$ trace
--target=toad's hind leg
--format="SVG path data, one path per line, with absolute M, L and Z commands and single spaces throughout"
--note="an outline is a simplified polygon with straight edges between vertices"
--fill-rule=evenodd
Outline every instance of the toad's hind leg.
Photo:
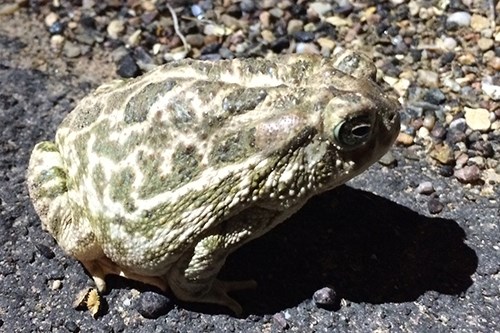
M 41 220 L 43 229 L 47 230 L 56 240 L 59 245 L 65 252 L 81 261 L 93 276 L 95 281 L 99 283 L 99 274 L 95 275 L 89 267 L 92 262 L 104 256 L 101 248 L 96 239 L 88 220 L 84 217 L 74 218 L 72 213 L 68 190 L 67 172 L 57 146 L 52 142 L 40 142 L 35 146 L 30 159 L 27 176 L 28 190 L 36 211 Z
M 93 232 L 89 221 L 84 214 L 74 214 L 71 208 L 71 201 L 69 197 L 72 189 L 68 188 L 67 172 L 57 146 L 52 142 L 41 142 L 35 146 L 30 159 L 27 177 L 28 189 L 36 211 L 42 222 L 42 226 L 54 237 L 61 248 L 67 253 L 80 261 L 92 277 L 99 291 L 104 291 L 106 287 L 105 280 L 106 275 L 117 275 L 136 280 L 159 287 L 165 291 L 166 285 L 163 279 L 136 274 L 122 269 L 106 257 Z

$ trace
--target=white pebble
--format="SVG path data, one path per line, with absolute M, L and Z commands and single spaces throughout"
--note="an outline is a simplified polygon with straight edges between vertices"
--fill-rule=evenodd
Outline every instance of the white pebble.
M 471 21 L 471 14 L 467 12 L 461 11 L 460 12 L 456 12 L 449 15 L 447 19 L 447 23 L 450 24 L 450 23 L 454 23 L 460 26 L 469 26 Z
M 489 111 L 483 108 L 472 108 L 464 107 L 465 115 L 465 119 L 468 126 L 470 128 L 473 130 L 485 131 L 489 129 L 491 125 Z

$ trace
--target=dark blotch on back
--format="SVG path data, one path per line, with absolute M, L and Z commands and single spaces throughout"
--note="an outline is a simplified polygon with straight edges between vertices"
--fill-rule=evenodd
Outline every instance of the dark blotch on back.
M 241 113 L 255 109 L 267 96 L 267 92 L 260 88 L 240 88 L 235 90 L 230 93 L 223 99 L 223 103 L 222 108 L 226 111 L 233 113 Z
M 221 138 L 218 143 L 214 147 L 210 154 L 210 162 L 214 165 L 226 164 L 240 161 L 245 158 L 246 158 L 255 153 L 255 128 L 242 132 L 235 133 L 225 138 Z
M 169 91 L 175 86 L 175 81 L 163 81 L 165 82 L 151 83 L 146 86 L 133 96 L 129 100 L 125 108 L 124 117 L 124 121 L 128 124 L 136 122 L 142 122 L 146 120 L 151 105 L 155 102 L 159 95 Z

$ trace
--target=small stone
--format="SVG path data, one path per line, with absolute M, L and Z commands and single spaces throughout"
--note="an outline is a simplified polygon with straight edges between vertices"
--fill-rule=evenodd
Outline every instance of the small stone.
M 64 44 L 65 40 L 64 36 L 60 35 L 52 35 L 50 39 L 50 46 L 53 51 L 60 51 L 62 48 Z
M 431 198 L 428 202 L 428 209 L 431 214 L 437 214 L 441 212 L 444 208 L 444 205 L 439 200 L 435 198 Z
M 296 48 L 296 53 L 303 54 L 320 54 L 320 50 L 318 48 L 316 44 L 312 43 L 297 43 Z
M 423 126 L 418 129 L 417 134 L 418 137 L 424 139 L 428 137 L 430 133 L 428 128 L 425 127 Z
M 309 4 L 309 10 L 313 11 L 316 14 L 320 16 L 321 16 L 328 12 L 332 10 L 332 8 L 333 8 L 331 4 L 327 2 L 322 1 L 320 2 L 314 2 Z
M 490 118 L 490 114 L 488 110 L 481 108 L 474 108 L 464 107 L 465 115 L 465 120 L 469 128 L 473 130 L 486 131 L 490 128 L 491 124 Z
M 423 99 L 428 102 L 435 105 L 439 105 L 445 102 L 446 101 L 446 97 L 445 95 L 440 89 L 436 88 L 432 88 L 427 91 L 424 96 Z
M 107 32 L 110 37 L 114 39 L 116 39 L 122 34 L 125 29 L 125 23 L 121 20 L 115 19 L 110 22 L 107 27 Z
M 421 69 L 417 71 L 417 79 L 418 83 L 427 87 L 432 88 L 438 88 L 439 82 L 439 78 L 437 73 L 433 71 Z
M 480 38 L 477 42 L 479 49 L 483 51 L 486 51 L 492 48 L 494 44 L 494 42 L 492 39 L 488 38 Z
M 449 15 L 446 22 L 448 24 L 455 24 L 459 26 L 469 26 L 471 21 L 471 14 L 467 12 L 461 11 L 460 12 L 456 12 Z
M 64 26 L 61 22 L 57 21 L 56 20 L 49 28 L 49 33 L 53 35 L 58 34 L 62 34 L 64 30 Z
M 79 332 L 80 330 L 79 326 L 73 321 L 67 321 L 66 323 L 65 321 L 64 327 L 69 331 L 73 333 Z
M 14 3 L 8 4 L 10 3 L 6 3 L 4 4 L 0 4 L 0 16 L 6 15 L 4 16 L 10 15 L 14 13 L 19 10 L 20 7 L 18 3 Z
M 59 18 L 58 14 L 54 13 L 55 12 L 51 12 L 45 17 L 44 22 L 47 27 L 49 27 L 53 25 L 53 24 L 59 20 Z
M 451 177 L 453 175 L 454 171 L 453 166 L 449 165 L 443 165 L 439 170 L 439 174 L 444 177 Z
M 140 69 L 133 58 L 130 54 L 128 54 L 120 59 L 118 66 L 117 73 L 117 74 L 124 78 L 129 78 L 138 76 L 140 73 Z
M 389 151 L 381 157 L 378 162 L 383 165 L 386 166 L 395 166 L 397 162 L 397 161 L 391 152 L 392 151 Z
M 51 290 L 57 290 L 61 288 L 62 284 L 61 280 L 54 280 L 53 282 L 52 280 Z
M 335 48 L 336 44 L 336 42 L 329 38 L 325 37 L 321 37 L 317 39 L 317 43 L 321 46 L 322 49 L 332 50 Z
M 240 7 L 241 11 L 246 12 L 254 12 L 256 9 L 256 1 L 252 0 L 242 0 L 240 3 Z
M 433 149 L 430 152 L 430 157 L 438 161 L 439 163 L 447 165 L 449 164 L 453 164 L 455 160 L 454 158 L 454 154 L 452 148 L 445 142 L 443 143 L 434 145 Z
M 203 46 L 204 44 L 204 38 L 202 34 L 196 33 L 198 34 L 189 34 L 185 36 L 186 40 L 187 43 L 192 46 L 198 48 Z
M 478 166 L 480 168 L 484 168 L 485 166 L 485 159 L 483 157 L 479 156 L 474 156 L 476 157 L 470 157 L 468 161 L 473 164 Z
M 484 93 L 492 99 L 496 101 L 500 101 L 500 85 L 494 84 L 493 83 L 493 79 L 489 76 L 485 76 L 482 81 L 481 84 L 481 88 Z
M 64 44 L 63 49 L 63 53 L 66 57 L 71 58 L 75 58 L 81 55 L 81 50 L 79 46 L 72 42 L 66 41 Z
M 274 33 L 272 31 L 265 29 L 266 30 L 262 30 L 261 35 L 264 41 L 268 42 L 269 43 L 273 42 L 275 39 Z
M 454 175 L 460 182 L 465 183 L 472 183 L 478 181 L 480 178 L 480 171 L 479 167 L 475 165 L 470 165 L 472 166 L 465 166 L 461 169 L 455 170 Z
M 315 37 L 313 32 L 299 31 L 294 34 L 294 38 L 297 42 L 308 43 L 313 42 Z
M 488 61 L 488 65 L 495 70 L 500 71 L 500 57 L 494 57 Z M 499 94 L 498 96 L 500 96 L 500 91 Z
M 303 30 L 304 24 L 302 20 L 295 19 L 291 19 L 288 23 L 287 29 L 287 33 L 290 35 L 292 35 Z
M 459 118 L 452 120 L 449 125 L 450 130 L 465 132 L 466 128 L 466 120 L 463 118 Z
M 34 244 L 37 249 L 45 258 L 50 259 L 54 258 L 55 257 L 55 253 L 47 246 L 43 244 L 35 242 Z
M 270 17 L 271 17 L 270 13 L 268 11 L 264 11 L 259 14 L 259 20 L 263 29 L 268 28 L 270 27 L 270 23 L 271 21 Z
M 436 122 L 436 118 L 435 117 L 432 113 L 429 113 L 425 115 L 425 116 L 422 123 L 423 127 L 430 131 L 434 128 Z
M 137 310 L 144 318 L 155 319 L 169 312 L 173 305 L 170 299 L 164 295 L 153 292 L 148 291 L 141 293 L 139 298 L 135 306 Z
M 280 18 L 284 15 L 284 11 L 281 8 L 275 7 L 269 10 L 270 15 L 276 18 Z
M 476 57 L 474 54 L 470 53 L 466 53 L 458 57 L 458 62 L 463 65 L 473 65 L 476 61 Z
M 473 14 L 471 18 L 470 26 L 471 26 L 473 30 L 477 32 L 481 32 L 482 30 L 490 28 L 491 23 L 489 19 L 486 17 L 477 14 Z
M 456 39 L 451 37 L 446 37 L 441 40 L 442 47 L 446 50 L 447 50 L 451 51 L 455 49 L 458 43 Z
M 412 145 L 414 143 L 414 139 L 411 135 L 406 133 L 400 132 L 397 137 L 396 142 L 397 142 L 406 146 Z
M 416 192 L 419 194 L 429 195 L 435 192 L 432 182 L 428 181 L 426 181 L 421 183 L 420 183 L 416 189 Z
M 313 296 L 313 300 L 317 307 L 330 307 L 336 304 L 337 300 L 337 295 L 334 289 L 329 287 L 325 287 L 316 291 Z
M 279 328 L 282 329 L 282 330 L 287 328 L 288 326 L 288 324 L 284 315 L 280 312 L 275 314 L 274 314 L 272 318 L 273 318 L 273 322 L 278 325 Z
M 141 38 L 140 38 L 142 31 L 139 29 L 138 29 L 128 37 L 128 45 L 134 47 L 138 46 L 140 42 Z

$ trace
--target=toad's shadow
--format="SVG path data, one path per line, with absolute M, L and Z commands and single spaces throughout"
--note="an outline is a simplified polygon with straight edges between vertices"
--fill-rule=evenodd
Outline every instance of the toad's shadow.
M 444 294 L 461 294 L 472 284 L 471 276 L 475 271 L 478 261 L 475 252 L 464 243 L 465 233 L 455 221 L 438 218 L 431 218 L 420 215 L 409 209 L 370 193 L 343 186 L 336 190 L 314 198 L 293 217 L 264 236 L 249 243 L 230 256 L 220 275 L 221 279 L 240 280 L 252 278 L 258 282 L 258 289 L 233 294 L 248 314 L 259 314 L 274 313 L 288 307 L 292 307 L 311 297 L 314 291 L 325 286 L 332 286 L 339 297 L 355 302 L 380 303 L 413 301 L 427 291 L 433 290 Z

